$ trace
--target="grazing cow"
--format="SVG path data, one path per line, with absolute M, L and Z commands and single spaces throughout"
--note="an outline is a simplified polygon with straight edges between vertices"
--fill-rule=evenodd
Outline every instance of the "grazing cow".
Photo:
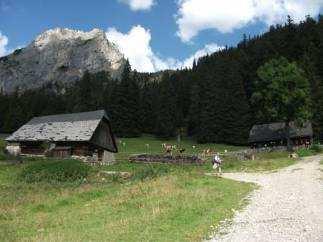
M 209 147 L 208 149 L 204 149 L 202 153 L 204 157 L 207 156 L 209 156 L 213 153 L 211 149 Z
M 179 153 L 181 154 L 185 152 L 187 150 L 184 148 L 178 148 Z
M 174 147 L 173 145 L 164 143 L 163 145 L 162 143 L 162 146 L 164 149 L 166 153 L 171 154 Z

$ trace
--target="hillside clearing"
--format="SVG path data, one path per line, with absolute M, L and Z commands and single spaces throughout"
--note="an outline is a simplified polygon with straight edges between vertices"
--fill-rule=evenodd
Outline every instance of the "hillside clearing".
M 30 241 L 101 241 L 105 240 L 114 241 L 193 241 L 202 240 L 211 230 L 210 226 L 218 224 L 222 220 L 233 215 L 232 209 L 239 209 L 244 204 L 243 199 L 252 189 L 254 185 L 222 179 L 212 178 L 190 173 L 172 172 L 168 174 L 151 180 L 120 182 L 91 182 L 80 184 L 69 184 L 49 185 L 45 183 L 28 184 L 16 182 L 16 177 L 21 167 L 13 165 L 6 165 L 1 167 L 0 178 L 0 215 L 0 241 L 20 241 L 24 239 Z
M 35 163 L 39 159 L 25 159 L 23 164 L 18 164 L 2 162 L 0 172 L 0 241 L 19 241 L 23 240 L 34 241 L 104 241 L 197 241 L 205 239 L 211 234 L 221 221 L 233 217 L 234 211 L 240 209 L 247 204 L 246 197 L 256 187 L 252 184 L 214 177 L 206 177 L 203 173 L 212 171 L 210 162 L 203 165 L 133 164 L 127 161 L 128 156 L 132 154 L 145 153 L 148 144 L 150 153 L 163 153 L 161 143 L 172 143 L 176 144 L 176 140 L 166 141 L 148 137 L 132 139 L 122 139 L 119 143 L 120 152 L 117 156 L 118 163 L 112 166 L 92 167 L 90 175 L 85 181 L 48 183 L 44 182 L 28 183 L 19 178 L 23 169 Z M 239 161 L 225 157 L 223 167 L 225 171 L 258 171 L 273 170 L 292 164 L 296 160 L 288 159 L 285 153 L 273 152 L 259 155 L 255 161 Z M 226 150 L 239 150 L 241 147 L 212 144 L 198 145 L 189 140 L 184 140 L 181 145 L 188 148 L 184 151 L 188 154 L 194 154 L 206 148 L 211 148 L 219 152 Z M 98 176 L 101 170 L 107 171 L 130 172 L 134 176 L 130 179 L 123 179 L 113 176 L 109 178 Z M 124 147 L 122 142 L 127 143 Z

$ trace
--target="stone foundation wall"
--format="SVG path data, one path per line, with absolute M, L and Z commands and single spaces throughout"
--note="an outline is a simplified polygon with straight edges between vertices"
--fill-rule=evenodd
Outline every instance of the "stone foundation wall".
M 134 155 L 129 158 L 130 162 L 145 163 L 158 163 L 177 164 L 194 164 L 201 165 L 205 162 L 197 156 L 179 155 L 171 156 L 173 155 L 159 155 L 145 154 L 142 154 L 138 155 Z

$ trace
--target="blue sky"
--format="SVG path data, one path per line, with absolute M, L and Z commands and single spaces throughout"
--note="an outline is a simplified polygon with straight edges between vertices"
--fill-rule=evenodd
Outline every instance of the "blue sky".
M 322 12 L 323 0 L 183 0 L 93 0 L 89 1 L 73 0 L 0 0 L 0 55 L 8 54 L 15 48 L 25 46 L 31 42 L 37 35 L 46 30 L 58 27 L 88 31 L 94 28 L 100 28 L 107 32 L 107 38 L 116 43 L 134 67 L 140 71 L 154 71 L 169 68 L 189 66 L 193 59 L 205 54 L 216 51 L 226 45 L 230 46 L 236 45 L 244 33 L 252 36 L 267 30 L 269 25 L 284 22 L 288 14 L 292 16 L 296 22 L 301 21 L 308 14 L 315 16 Z

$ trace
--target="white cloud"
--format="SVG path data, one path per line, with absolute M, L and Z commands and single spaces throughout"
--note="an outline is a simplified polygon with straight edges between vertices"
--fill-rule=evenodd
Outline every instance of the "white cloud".
M 106 33 L 107 37 L 111 42 L 115 43 L 123 54 L 128 58 L 132 68 L 138 71 L 143 72 L 153 72 L 161 70 L 170 69 L 178 69 L 186 67 L 189 68 L 192 66 L 194 59 L 197 59 L 204 55 L 217 51 L 223 48 L 215 44 L 211 44 L 207 45 L 202 49 L 198 51 L 190 57 L 182 61 L 174 58 L 163 58 L 156 54 L 152 49 L 150 43 L 151 39 L 151 35 L 150 31 L 139 25 L 134 27 L 127 33 L 120 33 L 117 29 L 113 28 L 109 28 Z
M 8 54 L 9 51 L 7 50 L 8 38 L 0 32 L 0 57 Z
M 118 1 L 126 4 L 129 5 L 130 9 L 134 11 L 145 10 L 150 10 L 155 3 L 155 1 L 153 0 L 120 0 Z
M 152 72 L 158 69 L 163 69 L 166 67 L 164 62 L 156 56 L 153 52 L 150 46 L 151 36 L 150 31 L 145 29 L 139 25 L 133 27 L 128 33 L 124 34 L 118 31 L 114 28 L 109 28 L 106 34 L 108 39 L 116 44 L 119 48 L 122 53 L 128 58 L 133 69 L 140 71 L 147 72 Z
M 180 66 L 183 67 L 191 68 L 193 64 L 194 60 L 197 60 L 202 57 L 208 54 L 210 54 L 218 51 L 224 49 L 224 47 L 222 46 L 220 46 L 214 43 L 210 43 L 212 44 L 205 45 L 205 47 L 204 48 L 199 50 L 194 54 L 188 58 L 183 61 L 182 62 Z
M 242 28 L 248 24 L 258 20 L 268 25 L 276 24 L 285 22 L 288 14 L 297 22 L 303 20 L 306 15 L 316 16 L 318 15 L 323 4 L 323 0 L 179 0 L 178 3 L 179 8 L 177 14 L 178 36 L 185 42 L 189 41 L 201 31 L 208 29 L 215 29 L 223 33 L 229 33 L 236 29 Z

